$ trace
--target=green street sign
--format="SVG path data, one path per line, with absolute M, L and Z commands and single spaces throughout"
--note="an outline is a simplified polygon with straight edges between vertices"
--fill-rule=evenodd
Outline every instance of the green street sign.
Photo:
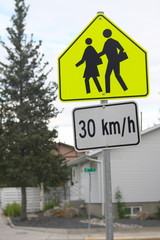
M 84 168 L 84 172 L 96 172 L 96 168 Z

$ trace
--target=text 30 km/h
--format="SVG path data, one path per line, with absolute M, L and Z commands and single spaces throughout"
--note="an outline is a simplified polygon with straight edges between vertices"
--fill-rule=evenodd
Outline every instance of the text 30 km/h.
M 129 133 L 134 133 L 136 130 L 134 119 L 133 121 L 130 116 L 122 118 L 124 119 L 123 120 L 122 126 L 121 123 L 118 121 L 114 121 L 106 122 L 105 119 L 102 119 L 101 122 L 101 129 L 97 129 L 96 126 L 94 119 L 90 119 L 86 122 L 83 120 L 78 121 L 81 128 L 81 132 L 79 134 L 79 135 L 81 138 L 85 138 L 88 134 L 89 137 L 94 137 L 96 133 L 96 131 L 102 131 L 102 136 L 107 135 L 120 134 L 122 138 L 123 137 L 124 137 L 126 127 L 128 132 Z
M 73 125 L 75 137 L 75 148 L 79 151 L 83 150 L 101 148 L 112 147 L 116 147 L 128 145 L 135 145 L 139 143 L 140 139 L 138 119 L 137 106 L 135 102 L 129 102 L 121 104 L 109 104 L 105 105 L 91 106 L 83 108 L 78 108 L 73 110 Z

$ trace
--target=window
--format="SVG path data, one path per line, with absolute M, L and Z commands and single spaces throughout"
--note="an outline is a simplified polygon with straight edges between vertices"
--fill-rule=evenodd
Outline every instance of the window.
M 74 184 L 78 183 L 77 176 L 77 168 L 76 167 L 72 167 L 71 172 L 71 185 L 76 185 Z
M 136 216 L 137 212 L 141 212 L 142 211 L 142 207 L 140 206 L 127 206 L 129 207 L 125 207 L 126 213 L 126 215 L 131 216 Z
M 130 216 L 131 214 L 131 208 L 129 207 L 125 207 L 125 212 L 127 216 Z

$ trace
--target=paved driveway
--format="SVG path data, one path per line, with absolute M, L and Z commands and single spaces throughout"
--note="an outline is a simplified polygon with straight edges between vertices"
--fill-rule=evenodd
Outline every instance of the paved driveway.
M 0 218 L 0 240 L 32 240 L 38 240 L 53 239 L 49 237 L 52 234 L 47 233 L 31 231 L 26 230 L 22 229 L 18 229 L 12 228 L 8 225 L 6 224 L 5 219 L 2 215 Z

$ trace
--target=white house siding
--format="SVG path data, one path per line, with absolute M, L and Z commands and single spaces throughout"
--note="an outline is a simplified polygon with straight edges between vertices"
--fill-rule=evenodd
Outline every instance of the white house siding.
M 101 203 L 102 199 L 101 188 L 100 189 L 101 183 L 99 180 L 100 180 L 99 176 L 100 178 L 100 174 L 99 170 L 100 172 L 99 164 L 97 164 L 97 168 L 96 172 L 91 173 L 91 197 L 92 201 L 90 202 L 97 203 Z
M 84 172 L 84 168 L 89 168 L 89 163 L 87 164 L 81 165 L 81 179 L 79 183 L 82 187 L 82 193 L 81 193 L 85 202 L 88 202 L 89 196 L 89 182 L 88 173 L 86 173 Z
M 118 149 L 111 150 L 111 164 L 112 186 L 112 197 L 114 203 L 115 201 L 115 196 L 116 188 L 119 187 L 123 196 L 123 201 L 128 202 L 155 202 L 160 200 L 160 128 L 142 135 L 142 140 L 140 144 L 136 146 L 129 147 Z

